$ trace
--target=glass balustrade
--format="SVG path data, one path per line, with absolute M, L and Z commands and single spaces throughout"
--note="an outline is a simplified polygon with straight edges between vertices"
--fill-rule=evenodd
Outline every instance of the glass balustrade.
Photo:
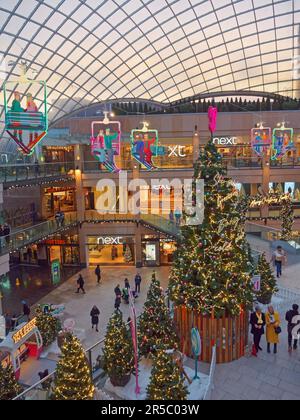
M 71 174 L 74 169 L 74 162 L 63 162 L 59 163 L 54 163 L 32 164 L 0 165 L 0 183 L 11 182 L 38 179 L 57 176 L 62 175 L 62 176 L 66 175 Z
M 16 250 L 22 248 L 43 238 L 60 231 L 77 223 L 77 216 L 76 212 L 72 213 L 65 214 L 64 222 L 59 223 L 55 220 L 49 220 L 43 223 L 27 228 L 14 232 L 7 236 L 0 237 L 0 256 Z

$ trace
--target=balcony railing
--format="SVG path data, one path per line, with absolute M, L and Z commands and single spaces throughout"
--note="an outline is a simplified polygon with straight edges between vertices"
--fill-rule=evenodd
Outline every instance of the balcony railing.
M 4 255 L 22 248 L 49 236 L 49 235 L 57 233 L 78 224 L 76 212 L 65 214 L 65 218 L 63 223 L 59 223 L 55 220 L 49 220 L 31 227 L 27 228 L 14 232 L 7 236 L 0 237 L 0 255 Z
M 29 164 L 2 165 L 0 167 L 0 183 L 7 183 L 11 182 L 31 180 L 54 177 L 59 176 L 64 176 L 70 174 L 70 171 L 74 170 L 75 168 L 74 162 L 62 162 L 60 163 L 51 163 Z

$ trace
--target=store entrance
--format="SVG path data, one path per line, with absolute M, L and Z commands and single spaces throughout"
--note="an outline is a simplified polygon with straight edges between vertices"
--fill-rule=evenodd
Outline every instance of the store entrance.
M 104 265 L 135 265 L 135 252 L 134 239 L 126 237 L 113 237 L 105 236 L 103 237 L 88 237 L 87 251 L 88 257 L 88 262 L 89 266 Z

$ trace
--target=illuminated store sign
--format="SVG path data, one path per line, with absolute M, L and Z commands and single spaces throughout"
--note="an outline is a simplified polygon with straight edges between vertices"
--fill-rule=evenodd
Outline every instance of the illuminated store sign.
M 123 245 L 123 239 L 121 236 L 115 237 L 108 236 L 106 237 L 98 237 L 97 241 L 98 245 Z
M 185 157 L 187 156 L 185 152 L 185 146 L 177 145 L 175 146 L 169 146 L 169 157 L 173 157 L 171 156 L 178 157 Z
M 22 328 L 13 335 L 12 338 L 15 344 L 16 344 L 21 341 L 32 332 L 33 332 L 36 327 L 36 318 L 34 318 Z
M 237 137 L 215 137 L 213 140 L 214 144 L 216 144 L 224 146 L 228 146 L 237 145 Z

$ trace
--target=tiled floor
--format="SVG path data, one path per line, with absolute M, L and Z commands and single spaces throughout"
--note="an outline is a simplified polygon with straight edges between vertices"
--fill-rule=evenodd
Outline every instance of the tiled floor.
M 287 349 L 287 337 L 286 328 L 284 322 L 278 356 L 268 355 L 265 351 L 259 354 L 258 359 L 247 357 L 231 364 L 217 366 L 215 377 L 215 389 L 213 393 L 213 399 L 218 400 L 224 399 L 229 400 L 257 400 L 262 399 L 273 400 L 300 399 L 300 350 L 289 356 Z M 85 348 L 90 347 L 104 337 L 107 323 L 114 309 L 114 288 L 119 283 L 123 286 L 125 277 L 129 278 L 132 284 L 136 272 L 136 268 L 103 268 L 103 281 L 101 286 L 96 285 L 94 270 L 83 270 L 83 275 L 86 281 L 86 295 L 75 295 L 77 275 L 53 291 L 46 297 L 42 299 L 42 303 L 64 304 L 66 308 L 65 318 L 75 318 L 77 328 L 85 330 L 86 336 L 84 343 Z M 283 287 L 300 290 L 299 278 L 300 264 L 300 257 L 290 257 L 288 266 L 285 270 L 284 275 L 280 282 Z M 141 312 L 153 270 L 145 268 L 140 270 L 143 278 L 142 292 L 136 304 L 137 312 Z M 101 311 L 100 333 L 91 330 L 90 323 L 90 311 L 93 305 L 97 305 Z M 167 288 L 169 268 L 165 267 L 156 269 L 157 276 L 161 281 L 163 287 Z M 249 239 L 255 249 L 265 251 L 271 255 L 268 244 L 255 238 Z M 129 315 L 129 309 L 128 305 L 121 304 L 125 320 Z M 264 351 L 267 345 L 263 341 Z M 284 312 L 280 315 L 284 318 Z

